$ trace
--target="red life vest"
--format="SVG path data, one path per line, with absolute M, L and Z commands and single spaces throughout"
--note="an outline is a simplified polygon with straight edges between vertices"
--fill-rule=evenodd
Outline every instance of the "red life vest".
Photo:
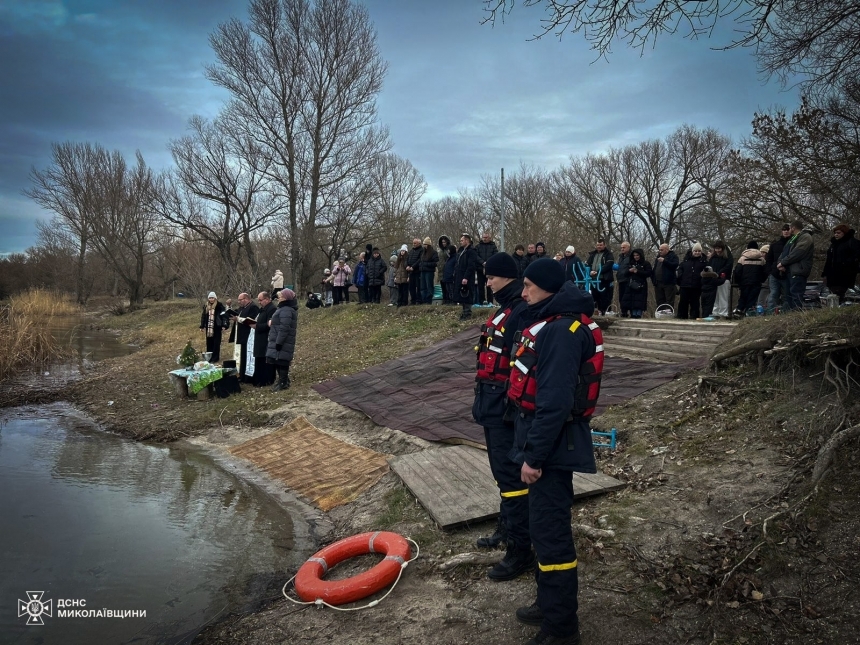
M 533 324 L 523 331 L 511 361 L 511 371 L 508 392 L 509 398 L 525 411 L 534 411 L 537 389 L 536 370 L 538 355 L 533 348 L 538 334 L 547 324 L 561 318 L 560 314 Z M 593 415 L 599 395 L 604 359 L 602 330 L 588 316 L 581 314 L 578 318 L 574 317 L 569 329 L 573 334 L 581 329 L 593 337 L 596 348 L 595 353 L 581 364 L 578 375 L 571 418 L 589 418 Z
M 477 356 L 477 366 L 476 381 L 483 382 L 507 382 L 511 371 L 510 364 L 511 348 L 506 346 L 504 338 L 505 324 L 509 318 L 513 307 L 509 306 L 502 311 L 490 317 L 481 328 L 481 334 L 478 346 L 476 346 Z

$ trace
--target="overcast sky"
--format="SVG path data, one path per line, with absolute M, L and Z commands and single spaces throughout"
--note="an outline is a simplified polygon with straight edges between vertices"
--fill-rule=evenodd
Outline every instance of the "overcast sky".
M 728 43 L 729 33 L 710 41 L 665 37 L 643 55 L 618 43 L 608 60 L 598 60 L 579 35 L 528 41 L 538 28 L 539 12 L 518 6 L 503 24 L 481 26 L 482 0 L 367 0 L 366 4 L 378 33 L 379 48 L 390 69 L 378 102 L 381 122 L 389 126 L 396 152 L 423 173 L 429 185 L 428 197 L 438 197 L 477 185 L 481 176 L 506 167 L 511 173 L 523 162 L 554 169 L 569 157 L 667 135 L 683 123 L 715 128 L 737 140 L 749 134 L 753 112 L 777 106 L 794 108 L 797 95 L 759 77 L 751 51 L 713 51 L 712 46 Z M 0 253 L 22 251 L 36 242 L 35 220 L 51 217 L 23 195 L 31 168 L 48 166 L 51 142 L 90 141 L 131 156 L 138 148 L 151 166 L 159 169 L 171 163 L 166 142 L 183 135 L 190 115 L 215 116 L 226 96 L 203 77 L 203 66 L 215 59 L 206 39 L 220 21 L 248 15 L 246 0 L 0 0 L 0 56 L 4 86 L 0 96 Z

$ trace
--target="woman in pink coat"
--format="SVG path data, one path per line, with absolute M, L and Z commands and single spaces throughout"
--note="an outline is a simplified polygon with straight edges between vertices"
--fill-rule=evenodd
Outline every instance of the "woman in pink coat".
M 349 303 L 349 296 L 348 291 L 352 270 L 345 262 L 345 258 L 340 258 L 334 265 L 332 269 L 333 303 L 335 306 L 342 302 Z

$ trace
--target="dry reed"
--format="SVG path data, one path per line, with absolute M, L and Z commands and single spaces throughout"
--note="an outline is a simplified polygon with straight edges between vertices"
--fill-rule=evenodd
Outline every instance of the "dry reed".
M 81 312 L 76 305 L 66 298 L 54 293 L 41 290 L 31 290 L 14 296 L 7 305 L 0 309 L 0 381 L 6 380 L 21 368 L 41 364 L 62 353 L 57 340 L 49 330 L 54 317 L 76 315 Z

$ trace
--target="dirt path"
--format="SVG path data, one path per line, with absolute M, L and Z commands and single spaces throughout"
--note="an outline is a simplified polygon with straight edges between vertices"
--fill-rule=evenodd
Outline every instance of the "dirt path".
M 813 405 L 787 423 L 788 402 L 744 400 L 741 407 L 697 406 L 694 375 L 689 375 L 614 409 L 599 419 L 601 427 L 619 427 L 623 441 L 614 455 L 601 455 L 599 469 L 630 482 L 626 491 L 580 502 L 574 508 L 574 522 L 616 530 L 615 539 L 577 538 L 580 572 L 580 614 L 583 642 L 628 645 L 643 643 L 858 643 L 858 609 L 852 582 L 858 580 L 856 519 L 844 525 L 851 502 L 837 502 L 816 519 L 791 516 L 786 494 L 798 464 L 789 451 L 798 431 L 809 432 L 822 412 Z M 485 565 L 466 565 L 444 572 L 438 566 L 457 553 L 472 551 L 475 538 L 492 529 L 488 524 L 447 532 L 440 531 L 392 472 L 360 500 L 329 512 L 325 542 L 374 528 L 387 528 L 418 540 L 422 556 L 408 568 L 396 590 L 377 608 L 348 612 L 302 607 L 278 599 L 260 613 L 228 619 L 204 632 L 195 643 L 268 644 L 291 642 L 407 643 L 521 643 L 535 631 L 515 622 L 513 609 L 533 601 L 534 583 L 528 576 L 502 584 L 487 580 Z M 427 443 L 374 424 L 359 413 L 343 408 L 311 392 L 272 413 L 281 422 L 302 413 L 317 427 L 347 441 L 394 455 L 424 449 Z M 261 431 L 227 431 L 214 431 L 200 441 L 224 446 L 244 440 Z M 770 523 L 774 544 L 761 547 L 761 520 L 783 510 L 786 516 Z M 852 555 L 836 548 L 844 539 L 855 547 Z

